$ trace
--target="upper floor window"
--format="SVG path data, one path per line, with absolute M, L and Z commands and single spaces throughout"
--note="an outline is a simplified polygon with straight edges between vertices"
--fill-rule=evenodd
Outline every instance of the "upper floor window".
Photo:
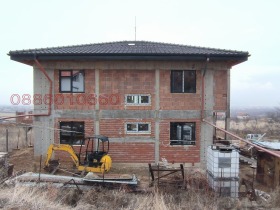
M 191 122 L 171 122 L 170 125 L 170 145 L 195 145 L 196 138 L 195 137 L 195 123 Z
M 196 71 L 192 70 L 172 70 L 171 73 L 171 93 L 196 93 Z
M 71 93 L 80 93 L 84 92 L 85 88 L 84 87 L 84 79 L 85 75 L 84 70 L 62 70 L 59 72 L 60 88 L 60 92 Z
M 150 123 L 136 122 L 134 123 L 126 123 L 126 133 L 151 133 L 151 125 Z
M 147 94 L 129 94 L 125 96 L 125 104 L 128 105 L 150 105 L 151 103 L 151 96 Z
M 84 122 L 76 122 L 70 121 L 72 122 L 60 122 L 60 143 L 62 144 L 79 145 L 84 144 Z

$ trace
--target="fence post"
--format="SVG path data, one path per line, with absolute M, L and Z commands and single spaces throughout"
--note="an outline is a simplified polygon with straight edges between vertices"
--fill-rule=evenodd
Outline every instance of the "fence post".
M 28 134 L 27 136 L 28 131 L 28 127 L 25 127 L 25 132 L 26 144 L 27 148 L 29 146 L 28 143 Z
M 6 128 L 6 152 L 8 153 L 9 152 L 8 149 L 8 128 Z

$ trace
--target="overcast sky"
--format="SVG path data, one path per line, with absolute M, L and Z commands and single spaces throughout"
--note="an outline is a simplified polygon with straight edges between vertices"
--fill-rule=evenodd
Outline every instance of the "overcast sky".
M 234 66 L 231 71 L 231 106 L 280 106 L 280 60 L 279 56 L 280 42 L 280 29 L 279 25 L 280 17 L 280 0 L 237 0 L 233 1 L 217 0 L 138 0 L 107 0 L 103 1 L 87 0 L 76 1 L 72 0 L 50 0 L 46 1 L 30 0 L 10 0 L 0 2 L 0 23 L 1 27 L 0 42 L 0 82 L 1 86 L 0 93 L 0 105 L 11 105 L 10 98 L 12 94 L 33 94 L 33 80 L 32 67 L 11 60 L 7 54 L 10 50 L 17 50 L 71 45 L 128 40 L 134 40 L 135 16 L 137 21 L 137 40 L 154 41 L 235 50 L 248 51 L 251 55 L 247 62 Z

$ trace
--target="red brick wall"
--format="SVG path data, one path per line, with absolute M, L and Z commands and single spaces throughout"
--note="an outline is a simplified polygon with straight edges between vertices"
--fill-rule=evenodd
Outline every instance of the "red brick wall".
M 187 120 L 175 120 L 171 119 L 173 120 L 165 120 L 160 122 L 160 159 L 164 157 L 169 161 L 167 162 L 181 163 L 185 162 L 190 163 L 195 163 L 200 162 L 200 127 L 201 127 L 199 119 Z M 196 124 L 196 145 L 189 145 L 185 146 L 177 145 L 170 145 L 170 122 L 195 122 Z
M 54 92 L 58 99 L 58 101 L 55 105 L 55 109 L 64 109 L 87 110 L 94 109 L 94 103 L 99 103 L 100 109 L 109 110 L 153 110 L 155 107 L 155 71 L 145 70 L 138 71 L 128 70 L 100 70 L 100 96 L 94 100 L 90 94 L 94 94 L 95 81 L 94 70 L 85 70 L 85 93 L 64 93 L 59 96 L 59 70 L 55 70 L 54 81 Z M 170 93 L 170 71 L 160 71 L 160 110 L 201 110 L 201 75 L 200 71 L 197 71 L 196 93 Z M 125 106 L 125 94 L 151 94 L 151 106 Z M 220 107 L 221 101 L 223 101 L 224 93 L 220 93 L 220 82 L 216 80 L 218 84 L 217 91 L 217 107 Z M 215 79 L 221 80 L 220 75 L 215 75 Z M 64 100 L 60 106 L 61 98 L 62 96 Z M 218 71 L 222 73 L 225 71 Z
M 141 120 L 135 119 L 136 120 L 130 119 L 101 119 L 100 122 L 100 133 L 111 138 L 121 138 L 120 142 L 110 142 L 110 151 L 109 153 L 112 158 L 114 162 L 134 162 L 141 163 L 150 162 L 154 162 L 154 142 L 133 142 L 133 137 L 143 137 L 154 138 L 154 121 L 151 119 L 145 119 Z M 125 134 L 125 122 L 144 122 L 151 123 L 151 134 Z M 129 141 L 125 141 L 124 137 L 129 137 Z
M 155 71 L 141 70 L 143 71 L 125 70 L 99 70 L 100 81 L 100 95 L 99 102 L 100 111 L 105 110 L 155 110 Z M 115 140 L 110 143 L 110 150 L 109 154 L 112 156 L 113 162 L 137 162 L 141 163 L 154 161 L 154 142 L 133 142 L 133 136 L 138 137 L 140 136 L 155 139 L 154 123 L 154 119 L 100 119 L 100 134 L 113 138 L 118 138 L 131 137 L 129 141 L 114 142 L 118 140 Z M 195 163 L 200 162 L 200 119 L 193 119 L 183 120 L 169 119 L 160 121 L 160 158 L 164 157 L 170 162 L 183 163 L 181 162 Z M 201 110 L 201 71 L 196 71 L 196 93 L 170 93 L 170 71 L 160 71 L 160 110 Z M 174 145 L 170 146 L 170 122 L 196 122 L 196 145 L 184 146 Z M 81 105 L 76 103 L 71 103 L 68 96 L 84 95 L 87 97 L 95 91 L 95 75 L 94 70 L 85 70 L 85 94 L 79 94 L 63 93 L 64 101 L 62 105 L 55 104 L 55 109 L 88 110 L 92 110 L 96 107 L 87 103 Z M 227 88 L 227 71 L 215 71 L 214 78 L 215 110 L 226 110 Z M 151 106 L 125 106 L 125 94 L 151 94 Z M 151 122 L 151 134 L 125 134 L 125 122 Z M 94 134 L 94 121 L 86 119 L 68 119 L 59 118 L 55 123 L 55 128 L 59 128 L 59 121 L 84 121 L 86 136 Z M 55 94 L 59 94 L 59 71 L 55 70 L 54 89 Z M 55 143 L 59 143 L 59 132 L 55 130 Z M 113 100 L 118 99 L 118 101 Z
M 196 71 L 196 79 L 197 77 L 196 86 L 196 93 L 171 93 L 170 83 L 170 71 L 161 71 L 160 74 L 160 109 L 163 110 L 200 110 L 201 108 L 201 75 L 200 71 Z
M 214 109 L 217 110 L 226 110 L 227 108 L 227 83 L 228 85 L 227 76 L 227 71 L 215 71 L 214 74 L 214 90 L 215 104 Z
M 115 143 L 115 142 L 110 144 L 110 151 L 109 153 L 112 158 L 113 163 L 114 162 L 127 163 L 146 163 L 153 162 L 155 161 L 154 152 L 154 143 L 138 143 L 140 142 L 134 143 L 133 142 Z
M 154 103 L 155 81 L 155 71 L 141 70 L 137 71 L 131 70 L 104 70 L 100 72 L 100 97 L 111 97 L 108 102 L 104 101 L 100 103 L 100 109 L 109 110 L 107 109 L 114 110 L 125 110 L 123 109 L 132 110 L 149 110 L 154 109 Z M 125 94 L 151 94 L 151 106 L 125 106 Z M 112 102 L 118 95 L 119 103 Z
M 123 141 L 119 142 L 110 142 L 109 154 L 112 158 L 114 162 L 136 162 L 141 163 L 150 162 L 154 162 L 154 143 L 152 142 L 144 143 L 138 142 L 134 142 L 130 140 L 128 143 Z M 100 133 L 110 138 L 121 138 L 125 136 L 133 138 L 133 136 L 138 136 L 136 137 L 142 136 L 154 138 L 154 124 L 152 120 L 148 119 L 142 122 L 147 122 L 151 123 L 151 134 L 125 134 L 125 122 L 139 122 L 139 120 L 109 119 L 107 120 L 100 120 Z M 55 127 L 59 129 L 59 122 L 64 121 L 62 122 L 75 121 L 85 121 L 85 136 L 92 136 L 94 132 L 93 127 L 94 129 L 94 124 L 92 120 L 75 119 L 71 119 L 59 118 L 56 122 Z M 67 161 L 72 161 L 70 156 L 68 152 L 55 151 L 56 158 Z M 55 132 L 55 143 L 59 143 L 60 139 L 60 134 L 57 129 Z M 73 146 L 76 153 L 79 153 L 80 146 Z M 84 145 L 81 151 L 84 151 L 85 147 Z
M 108 136 L 111 138 L 115 138 L 130 137 L 137 136 L 137 137 L 141 136 L 154 138 L 154 121 L 151 119 L 107 119 L 101 119 L 100 122 L 100 133 L 103 135 Z M 135 134 L 126 134 L 125 131 L 125 123 L 129 123 L 130 122 L 146 122 L 151 124 L 151 133 L 147 134 L 143 133 Z

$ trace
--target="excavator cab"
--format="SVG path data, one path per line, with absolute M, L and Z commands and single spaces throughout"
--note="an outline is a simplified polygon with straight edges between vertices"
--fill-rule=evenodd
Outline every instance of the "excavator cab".
M 109 149 L 109 138 L 105 136 L 99 135 L 94 135 L 96 136 L 87 137 L 82 141 L 80 147 L 78 155 L 72 146 L 68 144 L 51 144 L 48 149 L 45 164 L 45 169 L 49 171 L 53 169 L 54 167 L 59 166 L 58 160 L 51 160 L 52 155 L 54 151 L 63 151 L 69 153 L 70 156 L 76 167 L 79 171 L 93 172 L 102 173 L 107 172 L 110 170 L 112 163 L 112 158 L 108 155 Z
M 101 135 L 94 135 L 96 136 L 87 137 L 85 138 L 86 148 L 87 149 L 83 150 L 83 146 L 81 143 L 80 150 L 80 151 L 78 155 L 80 162 L 82 165 L 86 165 L 90 167 L 100 167 L 102 164 L 101 159 L 108 154 L 109 150 L 109 138 L 105 136 Z M 83 163 L 81 163 L 82 155 L 83 157 Z

